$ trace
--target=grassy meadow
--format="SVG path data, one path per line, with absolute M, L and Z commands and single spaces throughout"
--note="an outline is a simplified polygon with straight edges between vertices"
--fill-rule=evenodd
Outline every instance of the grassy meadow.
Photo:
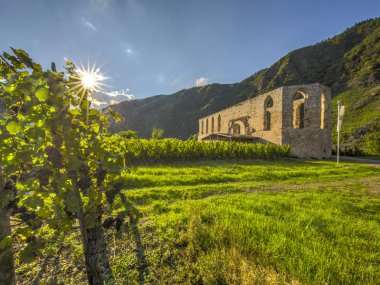
M 242 162 L 230 161 L 194 162 L 137 167 L 123 173 L 122 178 L 130 188 L 124 190 L 131 211 L 129 222 L 117 233 L 112 229 L 107 230 L 111 262 L 116 281 L 121 284 L 380 284 L 380 167 L 354 163 L 342 163 L 336 166 L 335 162 L 286 160 L 270 161 L 255 160 Z M 33 263 L 17 265 L 18 283 L 23 284 L 87 284 L 79 232 L 72 232 L 56 237 L 46 228 L 42 228 L 40 233 L 46 244 L 42 257 Z

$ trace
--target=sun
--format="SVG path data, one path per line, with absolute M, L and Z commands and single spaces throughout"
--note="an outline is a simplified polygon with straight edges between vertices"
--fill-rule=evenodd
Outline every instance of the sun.
M 93 101 L 92 96 L 97 92 L 105 92 L 103 87 L 107 86 L 103 82 L 110 77 L 106 77 L 94 63 L 91 68 L 89 64 L 85 68 L 82 63 L 80 67 L 74 66 L 74 72 L 70 76 L 68 82 L 68 86 L 69 90 L 77 95 L 78 100 L 75 105 L 80 106 L 84 99 L 87 103 L 87 117 L 86 122 L 88 122 L 88 109 L 90 109 L 91 102 Z
M 76 71 L 78 78 L 80 81 L 81 88 L 85 89 L 84 90 L 92 92 L 101 91 L 103 86 L 104 86 L 103 81 L 107 78 L 100 72 L 100 68 L 96 68 L 94 64 L 90 69 L 89 65 L 86 69 L 83 65 L 81 68 L 77 68 Z
M 82 84 L 85 89 L 95 89 L 97 84 L 97 79 L 96 74 L 90 73 L 84 73 L 83 75 L 82 73 L 81 82 Z

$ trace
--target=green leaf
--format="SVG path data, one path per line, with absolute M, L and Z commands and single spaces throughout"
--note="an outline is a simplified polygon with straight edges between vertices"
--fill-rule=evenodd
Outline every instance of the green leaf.
M 76 109 L 69 109 L 71 110 L 67 111 L 73 115 L 77 116 L 82 114 L 80 110 Z
M 44 199 L 39 196 L 31 196 L 25 199 L 25 205 L 31 208 L 36 209 L 38 207 L 43 207 L 44 205 Z
M 28 237 L 29 237 L 34 234 L 32 230 L 27 226 L 22 226 L 24 227 L 20 227 L 16 228 L 14 233 L 17 234 L 17 237 L 22 240 L 24 240 Z
M 66 199 L 65 198 L 67 210 L 73 213 L 78 213 L 81 206 L 80 205 L 80 200 L 76 198 L 75 194 L 71 191 L 67 191 L 69 192 L 65 193 Z
M 108 109 L 108 110 L 111 115 L 115 121 L 115 122 L 119 122 L 123 121 L 123 118 L 116 112 L 111 108 Z
M 29 244 L 20 252 L 19 257 L 21 262 L 24 263 L 29 263 L 34 261 L 38 255 L 39 254 L 38 249 L 34 248 L 31 244 Z
M 90 111 L 89 109 L 89 115 L 95 116 L 99 114 L 99 111 L 95 109 L 91 109 Z
M 38 89 L 37 89 L 35 93 L 35 95 L 41 103 L 42 102 L 43 102 L 47 100 L 48 98 L 48 91 L 46 87 L 42 87 Z
M 94 132 L 98 133 L 100 129 L 100 125 L 98 124 L 94 124 L 91 126 Z
M 123 118 L 117 113 L 116 112 L 114 116 L 115 122 L 122 122 L 123 120 Z
M 36 212 L 37 215 L 42 218 L 48 218 L 52 213 L 48 208 L 47 210 L 44 206 L 44 208 L 39 208 Z
M 11 122 L 6 125 L 6 127 L 7 131 L 12 135 L 14 135 L 21 132 L 22 130 L 21 126 L 16 122 L 14 121 Z
M 12 242 L 12 237 L 10 236 L 8 236 L 6 237 L 0 241 L 0 249 L 3 249 L 7 246 Z

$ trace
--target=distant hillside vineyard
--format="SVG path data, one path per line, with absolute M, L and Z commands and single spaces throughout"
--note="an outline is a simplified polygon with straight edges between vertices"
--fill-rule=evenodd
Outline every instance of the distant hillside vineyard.
M 376 18 L 359 23 L 334 37 L 314 45 L 292 51 L 268 68 L 258 72 L 238 83 L 230 84 L 214 84 L 182 90 L 170 95 L 159 95 L 139 100 L 122 102 L 111 107 L 125 119 L 120 123 L 116 123 L 111 126 L 113 133 L 128 129 L 136 131 L 139 137 L 149 137 L 153 128 L 160 128 L 164 130 L 164 136 L 186 139 L 198 132 L 198 119 L 242 101 L 281 86 L 314 83 L 321 83 L 328 86 L 332 89 L 333 101 L 333 109 L 332 120 L 336 119 L 336 102 L 339 98 L 343 105 L 347 105 L 343 126 L 343 139 L 347 151 L 355 151 L 363 145 L 363 137 L 370 135 L 376 139 L 380 137 L 380 18 Z

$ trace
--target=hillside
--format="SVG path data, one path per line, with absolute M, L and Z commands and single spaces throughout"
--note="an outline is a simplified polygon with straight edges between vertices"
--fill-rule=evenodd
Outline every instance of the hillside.
M 361 130 L 361 135 L 379 129 L 380 113 L 380 95 L 379 91 L 380 79 L 380 18 L 360 22 L 341 34 L 317 44 L 292 51 L 268 68 L 258 72 L 238 83 L 232 84 L 214 84 L 182 90 L 171 95 L 159 95 L 140 100 L 119 103 L 112 108 L 125 118 L 122 123 L 112 125 L 111 129 L 116 132 L 128 129 L 136 131 L 140 137 L 148 137 L 151 133 L 152 128 L 163 128 L 165 136 L 185 139 L 198 132 L 197 119 L 225 108 L 231 105 L 278 87 L 288 85 L 319 82 L 332 88 L 334 104 L 338 97 L 346 107 L 347 113 L 345 120 L 350 128 L 345 129 L 346 140 L 353 140 L 358 139 L 357 130 Z M 354 133 L 354 138 L 350 135 Z

